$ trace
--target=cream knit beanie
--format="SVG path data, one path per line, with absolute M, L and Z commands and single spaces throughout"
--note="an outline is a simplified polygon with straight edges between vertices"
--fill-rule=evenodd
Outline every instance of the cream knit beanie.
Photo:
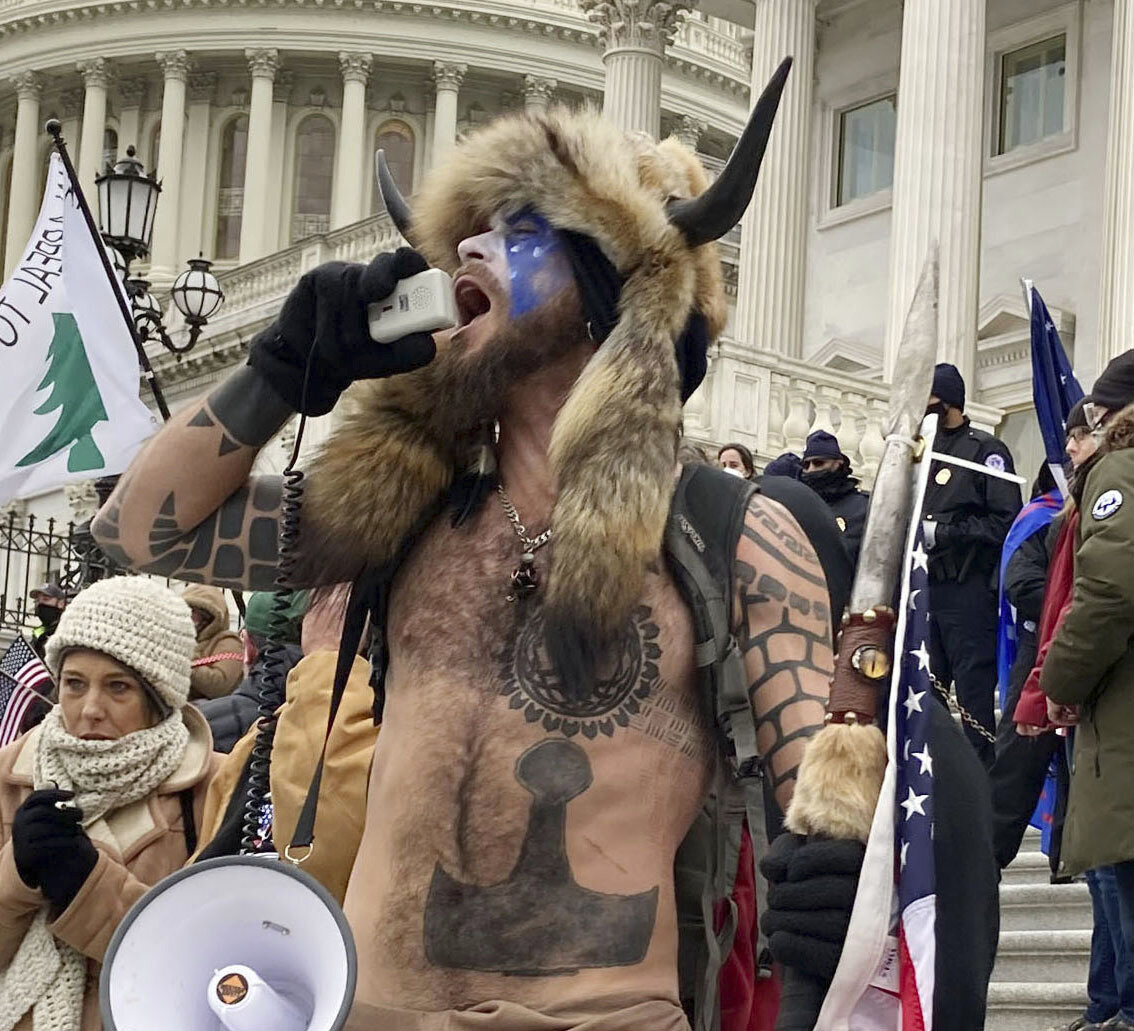
M 86 648 L 106 654 L 136 672 L 172 710 L 180 710 L 187 703 L 196 637 L 189 606 L 169 588 L 144 576 L 116 576 L 96 582 L 77 595 L 64 611 L 46 647 L 46 662 L 53 676 L 58 681 L 63 653 L 69 649 Z

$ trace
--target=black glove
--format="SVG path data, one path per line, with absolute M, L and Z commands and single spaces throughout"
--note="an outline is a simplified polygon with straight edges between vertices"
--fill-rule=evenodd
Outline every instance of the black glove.
M 389 344 L 379 344 L 370 339 L 366 306 L 392 293 L 398 281 L 426 270 L 429 266 L 418 253 L 405 246 L 392 253 L 382 253 L 367 265 L 330 262 L 307 272 L 289 294 L 275 322 L 252 339 L 248 361 L 293 409 L 315 416 L 328 413 L 340 395 L 354 380 L 385 377 L 417 369 L 433 359 L 436 345 L 428 333 L 412 334 Z M 314 355 L 304 399 L 304 380 L 312 350 Z
M 56 803 L 73 799 L 73 792 L 56 789 L 42 789 L 32 793 L 17 810 L 13 818 L 11 833 L 14 858 L 20 878 L 31 888 L 40 888 L 48 899 L 61 910 L 70 904 L 97 863 L 97 851 L 81 825 L 82 812 L 77 808 L 58 808 Z
M 769 883 L 768 908 L 760 921 L 775 959 L 785 966 L 796 968 L 814 978 L 829 982 L 834 976 L 845 940 L 866 848 L 857 840 L 809 839 L 799 835 L 784 833 L 773 844 L 759 866 Z

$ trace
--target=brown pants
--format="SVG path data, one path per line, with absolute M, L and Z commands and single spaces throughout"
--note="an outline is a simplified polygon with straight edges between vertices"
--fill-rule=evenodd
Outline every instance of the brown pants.
M 439 1012 L 420 1012 L 395 1009 L 359 1003 L 353 1009 L 344 1031 L 689 1031 L 689 1025 L 681 1008 L 670 1002 L 655 1000 L 614 1009 L 600 1002 L 586 1009 L 574 1009 L 558 1015 L 541 1014 L 517 1004 L 500 1001 L 484 1002 L 468 1009 Z

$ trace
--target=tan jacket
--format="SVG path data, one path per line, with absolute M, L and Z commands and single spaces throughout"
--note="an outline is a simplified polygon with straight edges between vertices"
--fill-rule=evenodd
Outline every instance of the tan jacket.
M 230 694 L 240 683 L 244 674 L 242 658 L 227 658 L 209 662 L 202 662 L 215 655 L 243 656 L 243 644 L 238 634 L 229 629 L 230 616 L 223 590 L 203 585 L 191 585 L 183 591 L 182 596 L 186 603 L 209 614 L 213 620 L 198 631 L 191 681 L 190 699 L 221 697 Z
M 196 825 L 201 826 L 206 790 L 223 757 L 214 752 L 207 723 L 196 709 L 188 705 L 183 712 L 192 735 L 180 767 L 149 797 L 111 812 L 87 829 L 99 852 L 98 863 L 72 903 L 49 927 L 54 935 L 89 957 L 81 1031 L 99 1031 L 102 1027 L 98 1009 L 98 979 L 101 961 L 114 931 L 131 906 L 157 881 L 180 868 L 188 859 L 179 793 L 192 790 Z M 0 969 L 10 963 L 38 909 L 46 903 L 41 891 L 27 888 L 17 872 L 10 837 L 12 820 L 18 807 L 32 791 L 33 760 L 40 731 L 36 728 L 0 751 Z M 16 1026 L 15 1031 L 32 1031 L 32 1018 L 29 1011 Z
M 367 789 L 373 752 L 378 732 L 372 717 L 373 693 L 369 683 L 369 664 L 356 656 L 329 742 L 316 821 L 314 849 L 301 868 L 319 881 L 342 903 L 365 823 Z M 274 811 L 273 838 L 281 852 L 291 840 L 323 745 L 337 656 L 334 651 L 319 651 L 303 658 L 288 675 L 285 704 L 280 708 L 272 755 L 271 788 Z M 257 733 L 254 725 L 226 758 L 208 792 L 200 837 L 202 847 L 216 836 L 233 791 L 247 763 Z

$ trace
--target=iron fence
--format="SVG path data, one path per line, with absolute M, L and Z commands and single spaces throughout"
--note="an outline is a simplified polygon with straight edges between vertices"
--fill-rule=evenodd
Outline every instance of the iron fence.
M 19 520 L 13 512 L 0 526 L 0 561 L 3 565 L 3 580 L 0 595 L 0 634 L 29 633 L 38 623 L 29 593 L 46 582 L 56 582 L 71 596 L 90 583 L 108 576 L 126 572 L 114 564 L 98 547 L 89 532 L 89 520 L 78 524 L 57 522 L 53 517 L 42 521 L 31 514 Z

